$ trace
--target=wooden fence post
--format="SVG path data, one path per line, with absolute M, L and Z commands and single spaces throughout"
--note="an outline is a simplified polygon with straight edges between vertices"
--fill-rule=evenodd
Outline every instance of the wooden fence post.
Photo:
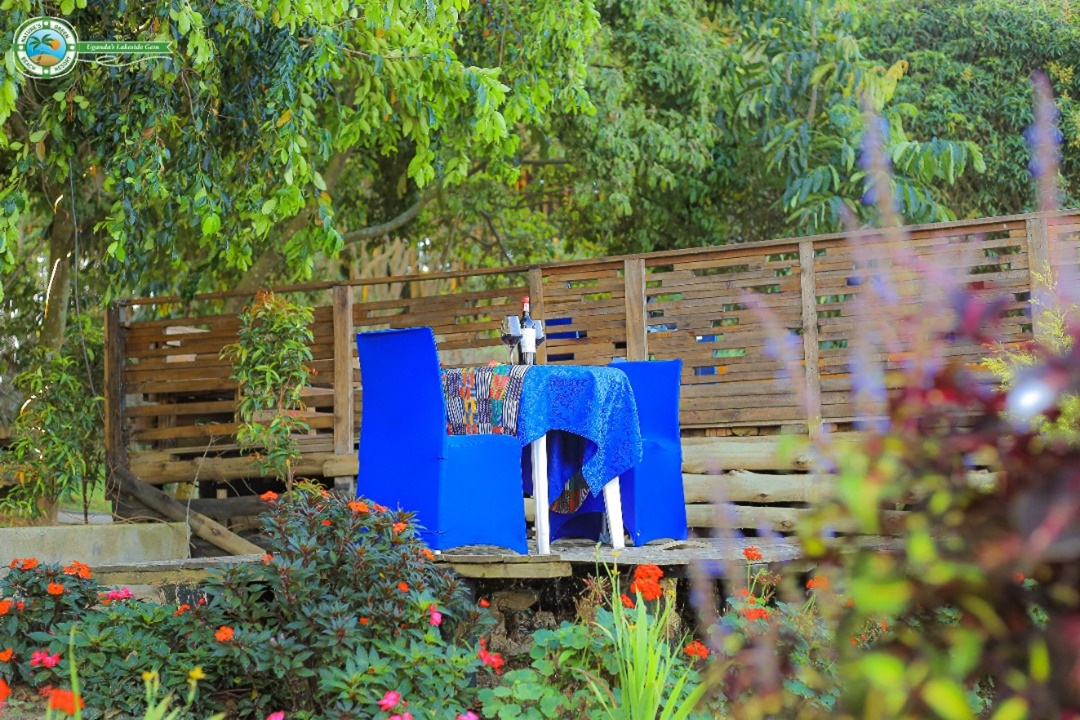
M 545 304 L 543 288 L 543 272 L 541 267 L 531 267 L 529 273 L 530 314 L 534 319 L 545 320 Z M 535 361 L 538 364 L 545 364 L 547 356 L 546 343 L 537 346 Z M 545 322 L 545 336 L 548 331 Z
M 645 261 L 641 258 L 624 259 L 624 294 L 626 329 L 626 360 L 648 360 L 648 350 L 645 306 L 646 300 Z
M 333 405 L 334 419 L 334 455 L 355 455 L 353 365 L 353 350 L 355 343 L 353 316 L 353 301 L 354 293 L 352 285 L 338 285 L 333 288 L 333 307 L 334 369 L 333 377 L 334 397 Z M 355 495 L 356 476 L 334 477 L 335 490 L 350 497 Z
M 799 244 L 801 300 L 802 335 L 804 354 L 804 367 L 806 402 L 808 414 L 807 423 L 810 436 L 815 439 L 820 432 L 822 424 L 821 391 L 819 356 L 818 324 L 814 261 L 814 245 L 812 240 L 801 240 Z
M 1050 256 L 1050 239 L 1046 215 L 1039 215 L 1026 219 L 1026 229 L 1028 240 L 1028 255 L 1032 327 L 1033 338 L 1038 342 L 1045 344 L 1048 340 L 1044 317 L 1046 309 L 1045 303 L 1050 299 L 1050 288 L 1047 283 L 1052 282 Z
M 125 364 L 125 334 L 126 308 L 121 302 L 113 302 L 106 308 L 104 339 L 106 353 L 104 367 L 105 433 L 105 453 L 107 474 L 106 485 L 107 495 L 115 498 L 118 486 L 114 474 L 118 468 L 128 468 L 127 450 L 124 440 L 123 426 L 125 411 L 124 370 Z

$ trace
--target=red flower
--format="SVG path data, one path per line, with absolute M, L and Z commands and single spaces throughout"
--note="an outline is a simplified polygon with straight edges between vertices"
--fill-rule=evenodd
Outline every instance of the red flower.
M 404 531 L 407 527 L 406 523 L 400 522 L 395 522 L 392 527 L 392 531 L 395 533 L 399 533 Z
M 54 667 L 60 662 L 61 656 L 59 653 L 50 656 L 46 651 L 42 650 L 32 652 L 31 656 L 30 665 L 33 667 L 42 666 L 48 668 Z
M 9 662 L 13 656 L 13 648 L 9 647 L 0 653 L 0 662 Z
M 191 609 L 190 605 L 186 604 L 181 604 L 174 613 L 174 617 L 179 616 Z
M 49 709 L 59 710 L 71 716 L 75 715 L 78 709 L 84 708 L 85 704 L 82 698 L 69 690 L 59 689 L 54 689 L 51 693 L 49 699 Z
M 649 580 L 657 583 L 664 575 L 663 571 L 658 566 L 651 564 L 645 564 L 637 567 L 634 576 L 636 581 Z
M 634 601 L 626 594 L 621 594 L 620 599 L 623 605 L 627 608 L 633 608 L 635 605 Z
M 279 497 L 278 493 L 272 491 L 268 491 L 259 496 L 261 500 L 268 502 L 272 502 L 276 501 Z
M 0 678 L 0 708 L 4 705 L 7 699 L 11 694 L 11 690 L 8 684 L 4 679 Z
M 398 587 L 399 591 L 403 592 L 404 593 L 409 591 L 409 587 L 407 583 L 405 582 L 400 582 L 397 587 Z
M 501 668 L 505 665 L 505 661 L 499 653 L 491 653 L 487 651 L 486 639 L 480 639 L 481 650 L 477 653 L 479 658 L 483 664 L 491 667 L 497 675 L 501 674 Z
M 16 603 L 16 607 L 18 611 L 23 611 L 25 607 L 25 606 L 24 602 L 20 600 Z
M 271 554 L 265 554 L 263 557 L 263 561 L 265 565 L 269 565 L 272 561 L 273 559 L 273 555 Z
M 742 552 L 745 559 L 752 562 L 757 561 L 761 561 L 763 557 L 759 549 L 753 545 L 748 545 Z
M 369 618 L 365 617 L 361 617 L 359 621 L 361 625 L 367 625 L 369 622 Z
M 817 576 L 809 579 L 806 584 L 806 588 L 813 589 L 827 590 L 829 587 L 829 579 L 825 576 Z
M 50 582 L 47 587 L 48 594 L 56 596 L 64 594 L 65 588 L 63 584 Z
M 64 574 L 76 576 L 83 579 L 91 579 L 92 573 L 89 567 L 85 564 L 78 561 L 73 561 L 70 565 L 63 568 Z
M 769 618 L 769 611 L 762 607 L 753 607 L 751 608 L 746 608 L 742 611 L 742 615 L 749 621 L 766 620 Z
M 481 598 L 479 601 L 479 605 L 484 608 L 488 608 L 490 605 L 490 601 L 489 601 L 485 598 Z
M 234 635 L 234 631 L 231 627 L 222 625 L 215 633 L 215 637 L 218 642 L 227 642 L 232 640 Z
M 693 657 L 698 657 L 705 660 L 709 654 L 708 648 L 699 641 L 695 640 L 684 648 L 685 653 Z
M 10 610 L 13 604 L 11 600 L 4 600 L 0 602 L 0 616 L 6 615 Z
M 654 601 L 660 598 L 663 593 L 661 586 L 654 580 L 646 579 L 636 580 L 630 585 L 629 591 L 633 593 L 640 593 L 643 599 L 647 601 Z
M 881 628 L 884 632 L 888 630 L 888 626 L 887 621 L 883 620 L 882 620 L 881 624 Z
M 324 526 L 329 526 L 331 525 L 331 521 L 329 519 L 325 519 L 320 522 Z

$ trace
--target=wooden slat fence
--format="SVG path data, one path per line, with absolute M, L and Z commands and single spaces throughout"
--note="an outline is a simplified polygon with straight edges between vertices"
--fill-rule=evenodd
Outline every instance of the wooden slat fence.
M 302 285 L 278 291 L 328 294 L 332 303 L 315 308 L 313 354 L 316 374 L 306 396 L 311 433 L 302 439 L 301 475 L 354 477 L 362 391 L 353 333 L 371 328 L 432 326 L 446 366 L 481 364 L 507 356 L 497 334 L 501 316 L 519 313 L 521 295 L 530 294 L 535 315 L 545 320 L 548 338 L 539 355 L 543 363 L 605 364 L 615 359 L 683 359 L 682 422 L 687 435 L 748 435 L 814 431 L 822 423 L 841 429 L 856 418 L 849 365 L 864 339 L 855 330 L 859 297 L 868 291 L 867 272 L 890 259 L 889 231 L 866 231 L 853 237 L 840 234 L 551 264 Z M 110 366 L 107 377 L 107 444 L 111 462 L 125 461 L 148 482 L 231 481 L 253 477 L 254 471 L 234 445 L 236 388 L 220 350 L 235 339 L 239 319 L 231 314 L 139 320 L 155 306 L 179 302 L 175 297 L 119 302 L 109 309 Z M 1041 266 L 1080 276 L 1080 211 L 953 222 L 907 228 L 903 247 L 935 272 L 961 276 L 969 287 L 1009 297 L 1004 340 L 1023 343 L 1033 338 L 1031 298 Z M 766 307 L 800 362 L 793 378 L 777 357 L 775 334 L 754 306 Z M 947 352 L 960 362 L 976 364 L 987 354 L 983 347 L 956 343 Z M 925 301 L 909 293 L 917 286 L 901 274 L 893 278 L 904 302 Z M 687 472 L 687 491 L 694 497 L 701 495 L 702 472 Z M 386 297 L 390 288 L 409 288 L 408 297 L 364 302 L 363 297 Z M 888 370 L 905 361 L 900 354 L 875 356 Z M 942 325 L 951 319 L 947 305 L 931 308 Z M 801 402 L 793 387 L 810 388 L 810 403 Z M 223 293 L 195 299 L 216 300 L 241 293 Z M 700 438 L 690 444 L 723 441 Z

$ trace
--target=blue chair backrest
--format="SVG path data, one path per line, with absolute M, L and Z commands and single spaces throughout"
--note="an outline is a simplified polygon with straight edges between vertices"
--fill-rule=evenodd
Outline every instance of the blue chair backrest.
M 612 363 L 611 367 L 621 370 L 628 376 L 636 401 L 642 438 L 656 440 L 666 439 L 678 441 L 680 432 L 679 409 L 682 361 L 676 359 L 660 361 L 621 361 Z
M 404 470 L 415 462 L 428 462 L 443 455 L 446 437 L 446 409 L 436 343 L 431 327 L 416 328 L 358 333 L 357 340 L 362 386 L 361 458 L 370 453 L 396 455 Z

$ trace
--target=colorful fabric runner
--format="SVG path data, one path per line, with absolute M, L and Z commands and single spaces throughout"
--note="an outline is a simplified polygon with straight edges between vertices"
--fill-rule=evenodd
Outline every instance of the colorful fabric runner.
M 531 366 L 519 365 L 498 365 L 491 367 L 477 367 L 445 370 L 442 375 L 444 393 L 447 403 L 447 430 L 450 435 L 501 434 L 517 436 L 519 411 L 524 377 Z

